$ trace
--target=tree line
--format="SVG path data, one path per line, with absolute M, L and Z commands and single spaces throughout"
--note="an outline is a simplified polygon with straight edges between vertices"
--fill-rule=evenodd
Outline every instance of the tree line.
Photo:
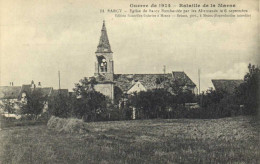
M 27 95 L 27 103 L 21 105 L 21 114 L 25 114 L 30 116 L 33 118 L 37 118 L 41 113 L 47 101 L 48 104 L 47 115 L 52 115 L 65 118 L 70 117 L 75 117 L 83 119 L 87 121 L 124 120 L 132 119 L 134 114 L 136 119 L 170 118 L 217 118 L 234 116 L 239 115 L 255 115 L 258 113 L 259 101 L 259 94 L 260 74 L 259 67 L 254 65 L 249 64 L 248 71 L 244 77 L 244 82 L 236 88 L 234 93 L 228 93 L 224 91 L 209 90 L 199 95 L 194 95 L 190 90 L 183 90 L 175 86 L 171 86 L 175 91 L 174 95 L 165 89 L 155 89 L 132 94 L 133 95 L 126 95 L 119 90 L 115 89 L 115 102 L 111 104 L 111 100 L 107 97 L 100 93 L 95 91 L 94 86 L 97 83 L 95 79 L 89 79 L 85 78 L 81 80 L 76 84 L 74 89 L 75 95 L 70 95 L 58 94 L 54 96 L 44 97 L 41 92 L 36 91 Z M 186 106 L 191 103 L 198 105 L 196 106 Z M 11 111 L 10 105 L 7 109 Z
M 249 64 L 248 71 L 244 77 L 244 82 L 236 88 L 234 93 L 230 93 L 223 91 L 209 90 L 199 95 L 194 95 L 191 91 L 178 88 L 173 84 L 172 88 L 174 89 L 175 93 L 174 95 L 165 89 L 155 89 L 132 94 L 133 95 L 127 95 L 115 90 L 115 94 L 116 96 L 114 105 L 107 97 L 94 90 L 94 86 L 96 83 L 95 79 L 88 80 L 87 78 L 83 79 L 76 85 L 74 90 L 79 97 L 73 97 L 67 98 L 60 96 L 61 97 L 56 97 L 50 105 L 50 111 L 57 116 L 68 117 L 75 116 L 79 118 L 82 118 L 87 121 L 112 120 L 123 120 L 132 119 L 134 113 L 136 119 L 170 118 L 215 118 L 228 117 L 240 115 L 256 115 L 258 111 L 257 110 L 259 106 L 259 90 L 260 74 L 259 67 L 254 65 Z M 196 107 L 186 105 L 191 103 L 198 104 Z M 55 108 L 52 104 L 56 104 Z M 59 107 L 63 105 L 67 107 Z

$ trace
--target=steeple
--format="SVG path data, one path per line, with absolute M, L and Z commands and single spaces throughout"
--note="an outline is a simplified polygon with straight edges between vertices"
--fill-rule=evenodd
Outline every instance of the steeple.
M 103 27 L 102 25 L 101 35 L 98 46 L 97 45 L 97 49 L 96 53 L 112 53 L 108 38 L 105 24 L 105 21 L 103 21 Z
M 105 23 L 105 21 L 103 21 L 103 27 L 102 25 L 101 35 L 99 43 L 97 47 L 97 51 L 95 52 L 96 56 L 95 71 L 95 76 L 103 76 L 103 81 L 113 81 L 114 71 L 113 53 L 111 50 L 111 49 L 108 38 Z

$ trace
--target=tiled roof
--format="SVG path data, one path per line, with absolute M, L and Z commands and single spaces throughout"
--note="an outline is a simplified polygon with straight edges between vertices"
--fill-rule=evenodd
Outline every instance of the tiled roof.
M 0 86 L 0 99 L 17 99 L 19 95 L 21 88 L 20 86 Z
M 69 94 L 68 89 L 59 89 L 61 90 L 57 89 L 54 89 L 52 93 L 52 96 L 56 96 L 60 94 L 64 96 L 68 96 Z
M 114 74 L 114 78 L 115 86 L 116 86 L 120 88 L 124 91 L 128 91 L 135 82 L 139 81 L 147 90 L 159 88 L 163 88 L 165 83 L 167 82 L 171 82 L 178 81 L 173 84 L 178 84 L 178 86 L 183 86 L 187 85 L 192 86 L 196 86 L 187 75 L 183 72 L 174 72 L 171 74 L 172 73 L 162 74 Z
M 35 90 L 42 92 L 43 96 L 50 96 L 51 93 L 53 89 L 52 87 L 41 87 L 43 88 L 36 87 Z M 27 94 L 32 92 L 33 91 L 30 84 L 25 84 L 27 85 L 22 85 L 21 91 L 20 91 L 19 95 L 19 99 L 21 99 L 22 93 L 27 93 Z
M 170 74 L 114 74 L 114 78 L 115 86 L 116 86 L 120 88 L 124 91 L 125 91 L 129 90 L 134 83 L 138 81 L 147 89 L 151 89 L 160 88 L 162 87 L 162 81 L 163 81 L 165 77 L 165 79 L 170 77 L 172 75 Z
M 25 84 L 27 85 L 17 86 L 0 86 L 0 99 L 16 99 L 20 100 L 21 98 L 23 93 L 29 94 L 30 93 L 33 91 L 30 84 Z M 39 88 L 41 87 L 36 87 L 35 90 L 42 92 L 43 96 L 50 96 L 52 94 L 53 88 L 51 87 L 45 87 Z M 62 89 L 61 92 L 65 94 L 68 94 L 68 89 Z
M 242 82 L 243 84 L 243 80 L 231 79 L 213 79 L 212 82 L 214 86 L 216 91 L 226 91 L 228 93 L 233 93 L 236 87 L 238 87 Z
M 50 96 L 52 92 L 53 88 L 51 87 L 46 87 L 42 88 L 36 88 L 34 89 L 40 91 L 43 95 L 44 96 Z
M 187 76 L 185 72 L 172 72 L 174 80 L 179 84 L 177 85 L 181 85 L 185 86 L 183 85 L 192 86 L 196 86 L 192 80 Z
M 22 85 L 18 98 L 19 99 L 21 99 L 22 95 L 22 93 L 31 93 L 31 85 L 29 84 L 25 84 L 27 85 Z

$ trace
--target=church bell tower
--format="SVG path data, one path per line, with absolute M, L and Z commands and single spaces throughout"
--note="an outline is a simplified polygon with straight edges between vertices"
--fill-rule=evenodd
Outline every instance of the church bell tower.
M 102 78 L 104 82 L 105 81 L 108 81 L 113 82 L 114 69 L 113 58 L 113 53 L 111 50 L 110 44 L 108 39 L 107 32 L 105 24 L 105 21 L 103 21 L 103 25 L 101 30 L 101 34 L 98 46 L 97 47 L 97 51 L 95 52 L 97 61 L 95 64 L 95 76 L 98 76 Z

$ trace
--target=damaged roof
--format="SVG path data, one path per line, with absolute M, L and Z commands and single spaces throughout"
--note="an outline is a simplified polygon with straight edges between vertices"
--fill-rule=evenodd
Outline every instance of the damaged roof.
M 115 85 L 124 91 L 128 91 L 135 83 L 136 82 L 140 82 L 147 90 L 159 88 L 163 88 L 165 83 L 168 82 L 173 82 L 179 86 L 196 86 L 192 81 L 185 73 L 186 72 L 171 72 L 173 73 L 161 74 L 114 74 L 114 79 Z

